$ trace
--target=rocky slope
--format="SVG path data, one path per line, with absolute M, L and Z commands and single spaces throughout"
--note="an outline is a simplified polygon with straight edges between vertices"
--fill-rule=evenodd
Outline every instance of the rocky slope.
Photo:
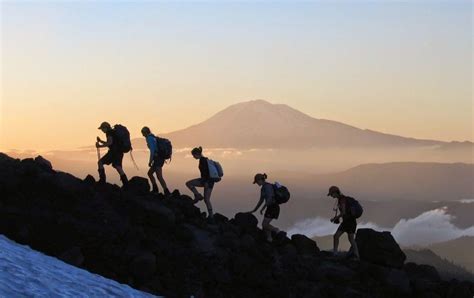
M 175 191 L 170 198 L 150 194 L 147 179 L 134 176 L 128 190 L 124 191 L 113 185 L 97 185 L 91 175 L 82 180 L 66 173 L 54 171 L 50 163 L 41 158 L 17 160 L 0 153 L 0 233 L 18 242 L 82 268 L 151 293 L 175 297 L 299 297 L 472 297 L 474 289 L 473 283 L 456 281 L 442 281 L 434 268 L 426 265 L 404 264 L 405 256 L 388 232 L 381 233 L 367 229 L 359 229 L 357 237 L 363 261 L 359 262 L 332 257 L 328 253 L 320 251 L 315 242 L 302 235 L 293 235 L 291 240 L 281 235 L 272 243 L 265 242 L 254 215 L 238 214 L 230 220 L 217 213 L 215 223 L 209 225 L 190 198 Z

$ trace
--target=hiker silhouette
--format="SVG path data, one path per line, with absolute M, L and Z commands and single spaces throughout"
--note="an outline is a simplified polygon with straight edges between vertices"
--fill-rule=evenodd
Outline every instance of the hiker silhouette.
M 266 238 L 270 243 L 273 239 L 271 234 L 273 233 L 277 234 L 281 232 L 287 234 L 281 231 L 277 228 L 271 225 L 271 221 L 279 218 L 280 212 L 280 206 L 277 200 L 276 189 L 278 186 L 270 184 L 266 180 L 267 176 L 264 172 L 263 174 L 257 173 L 254 178 L 253 184 L 256 184 L 261 187 L 260 198 L 255 208 L 248 213 L 254 213 L 263 205 L 260 211 L 261 215 L 265 210 L 264 217 L 262 224 L 262 228 L 265 232 Z M 289 192 L 288 197 L 285 202 L 289 200 Z
M 360 259 L 358 247 L 355 239 L 355 235 L 357 227 L 357 223 L 356 219 L 362 215 L 362 207 L 353 197 L 345 196 L 337 186 L 331 186 L 329 189 L 328 196 L 336 199 L 336 206 L 333 210 L 337 213 L 330 221 L 340 225 L 333 237 L 333 254 L 336 255 L 338 254 L 339 239 L 343 233 L 348 233 L 348 239 L 351 245 L 349 253 L 352 253 L 356 259 Z M 338 216 L 337 211 L 341 211 Z M 339 222 L 342 217 L 342 223 Z
M 202 200 L 205 202 L 208 212 L 208 217 L 211 221 L 214 215 L 212 205 L 210 200 L 211 196 L 215 183 L 220 181 L 223 174 L 222 172 L 222 168 L 219 163 L 213 161 L 204 156 L 202 147 L 195 147 L 191 152 L 192 156 L 199 161 L 199 168 L 201 176 L 200 178 L 193 179 L 186 182 L 186 186 L 191 190 L 194 195 L 194 202 L 195 204 Z M 200 187 L 204 188 L 204 196 L 197 191 L 196 187 Z
M 106 141 L 101 140 L 100 137 L 97 137 L 96 146 L 99 160 L 98 161 L 99 183 L 104 184 L 106 183 L 106 175 L 104 165 L 112 165 L 112 167 L 116 169 L 120 176 L 124 188 L 128 185 L 128 179 L 122 167 L 123 154 L 131 150 L 130 139 L 128 132 L 125 127 L 117 124 L 114 128 L 107 122 L 102 122 L 98 129 L 106 134 Z M 108 148 L 108 152 L 104 156 L 100 158 L 100 148 Z M 126 139 L 128 133 L 128 141 Z
M 159 192 L 157 184 L 153 174 L 155 174 L 163 189 L 164 194 L 167 196 L 171 195 L 163 176 L 163 167 L 165 163 L 166 159 L 170 159 L 171 157 L 172 146 L 169 140 L 156 137 L 151 131 L 150 128 L 146 126 L 142 128 L 141 132 L 145 139 L 150 152 L 149 161 L 148 163 L 149 169 L 147 173 L 152 185 L 152 192 L 157 193 Z

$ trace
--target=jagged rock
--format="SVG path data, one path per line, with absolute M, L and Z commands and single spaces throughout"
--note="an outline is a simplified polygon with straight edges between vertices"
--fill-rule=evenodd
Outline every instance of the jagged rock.
M 388 263 L 375 259 L 376 263 L 358 262 L 333 257 L 330 253 L 317 252 L 317 244 L 301 235 L 289 239 L 282 233 L 274 235 L 274 242 L 267 242 L 255 216 L 239 212 L 232 220 L 216 213 L 214 223 L 208 223 L 189 197 L 176 191 L 168 198 L 162 199 L 148 192 L 148 182 L 143 178 L 132 179 L 132 191 L 124 190 L 112 184 L 96 185 L 90 177 L 84 181 L 65 173 L 53 171 L 31 159 L 17 160 L 0 154 L 0 233 L 8 237 L 49 255 L 57 257 L 90 271 L 157 295 L 171 297 L 398 297 L 403 295 L 409 297 L 471 297 L 474 292 L 472 283 L 448 282 L 439 281 L 437 275 L 430 267 L 406 265 L 402 271 L 375 264 L 380 263 L 391 266 L 403 264 L 396 250 L 398 246 L 391 237 L 359 231 L 358 240 L 361 252 L 374 252 L 387 259 Z M 407 291 L 407 277 L 413 292 Z
M 314 254 L 319 253 L 319 249 L 315 241 L 303 235 L 297 234 L 293 235 L 292 234 L 291 240 L 300 254 Z
M 74 266 L 81 267 L 84 261 L 84 257 L 80 248 L 78 247 L 74 247 L 62 253 L 58 258 L 65 262 Z
M 215 213 L 214 215 L 214 219 L 216 223 L 226 223 L 230 220 L 228 218 L 223 215 L 219 213 Z
M 142 195 L 147 194 L 150 190 L 150 186 L 148 180 L 148 179 L 142 177 L 134 176 L 129 181 L 127 188 L 128 191 L 133 193 Z
M 149 252 L 144 252 L 133 259 L 133 260 L 130 266 L 130 271 L 134 277 L 140 280 L 145 280 L 151 278 L 156 271 L 157 266 L 156 265 L 156 259 L 155 255 Z
M 390 270 L 389 270 L 385 277 L 385 283 L 395 291 L 404 294 L 410 294 L 411 292 L 410 284 L 410 280 L 405 272 L 401 270 L 396 269 L 392 269 Z
M 402 268 L 406 259 L 406 255 L 401 249 L 393 237 L 390 232 L 378 232 L 371 229 L 358 229 L 357 232 L 356 239 L 361 259 L 377 264 L 397 268 Z
M 52 171 L 53 169 L 51 162 L 46 159 L 40 155 L 33 160 L 40 166 L 40 167 L 46 170 Z
M 96 182 L 95 178 L 91 175 L 90 174 L 86 176 L 83 181 L 88 185 L 94 185 Z
M 404 264 L 403 270 L 413 279 L 418 278 L 422 278 L 427 280 L 432 281 L 438 282 L 442 280 L 438 272 L 435 267 L 428 265 L 419 265 L 411 262 Z
M 251 232 L 255 230 L 257 228 L 258 222 L 257 218 L 252 214 L 248 213 L 237 213 L 235 216 L 233 221 L 235 225 L 239 226 L 243 231 L 247 232 Z

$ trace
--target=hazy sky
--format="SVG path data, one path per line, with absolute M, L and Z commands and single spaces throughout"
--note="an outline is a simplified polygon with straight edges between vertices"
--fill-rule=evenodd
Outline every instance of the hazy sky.
M 130 2 L 118 3 L 101 1 L 75 2 L 23 2 L 1 1 L 1 64 L 2 72 L 1 117 L 2 129 L 0 149 L 58 149 L 93 144 L 101 120 L 126 124 L 137 137 L 142 125 L 149 125 L 156 131 L 167 132 L 197 123 L 233 103 L 255 99 L 288 104 L 314 117 L 336 120 L 360 127 L 407 136 L 448 140 L 473 140 L 472 63 L 472 5 L 471 1 L 350 2 L 213 2 Z

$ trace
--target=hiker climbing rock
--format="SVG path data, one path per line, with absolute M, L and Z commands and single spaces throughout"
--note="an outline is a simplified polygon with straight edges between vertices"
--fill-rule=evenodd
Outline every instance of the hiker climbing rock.
M 289 200 L 290 196 L 288 189 L 278 183 L 272 184 L 266 181 L 268 175 L 259 173 L 255 175 L 253 183 L 261 187 L 260 199 L 256 207 L 248 213 L 254 213 L 263 205 L 260 211 L 261 215 L 265 210 L 264 217 L 262 224 L 262 227 L 266 235 L 267 240 L 271 242 L 273 240 L 272 236 L 272 232 L 277 234 L 281 231 L 270 224 L 272 220 L 279 218 L 280 210 L 280 204 L 286 203 Z
M 194 196 L 194 204 L 204 199 L 208 212 L 208 218 L 211 219 L 213 218 L 213 209 L 210 200 L 213 189 L 215 183 L 220 181 L 223 176 L 223 172 L 222 168 L 220 164 L 203 156 L 203 151 L 202 147 L 196 147 L 191 152 L 192 156 L 199 161 L 199 168 L 201 177 L 186 182 L 186 186 L 193 192 Z M 195 187 L 204 187 L 204 195 L 200 194 Z
M 163 168 L 165 161 L 171 159 L 172 151 L 172 146 L 170 141 L 166 139 L 157 137 L 151 132 L 150 128 L 145 126 L 141 131 L 142 135 L 145 137 L 147 145 L 150 151 L 149 162 L 148 161 L 149 169 L 147 173 L 152 185 L 152 192 L 157 193 L 159 192 L 157 184 L 153 174 L 155 174 L 163 189 L 164 194 L 167 196 L 170 194 L 166 183 L 163 176 Z
M 351 245 L 350 254 L 351 252 L 358 261 L 360 259 L 359 252 L 355 238 L 357 223 L 356 219 L 362 215 L 363 210 L 361 206 L 358 201 L 351 197 L 346 196 L 342 194 L 341 190 L 336 186 L 331 186 L 328 193 L 328 196 L 337 199 L 335 211 L 336 211 L 336 215 L 331 219 L 331 223 L 340 224 L 334 236 L 333 241 L 333 252 L 335 256 L 338 253 L 339 239 L 343 233 L 348 233 L 348 239 Z M 337 210 L 341 211 L 339 215 L 337 215 Z M 342 217 L 342 223 L 339 222 Z
M 106 142 L 97 137 L 96 148 L 103 148 L 108 147 L 109 149 L 107 153 L 98 161 L 99 183 L 103 184 L 106 183 L 106 177 L 104 165 L 111 165 L 116 169 L 119 174 L 124 187 L 126 187 L 128 183 L 128 179 L 122 167 L 123 154 L 131 150 L 130 136 L 128 131 L 123 125 L 115 125 L 114 128 L 107 122 L 103 122 L 98 129 L 99 129 L 106 134 Z

